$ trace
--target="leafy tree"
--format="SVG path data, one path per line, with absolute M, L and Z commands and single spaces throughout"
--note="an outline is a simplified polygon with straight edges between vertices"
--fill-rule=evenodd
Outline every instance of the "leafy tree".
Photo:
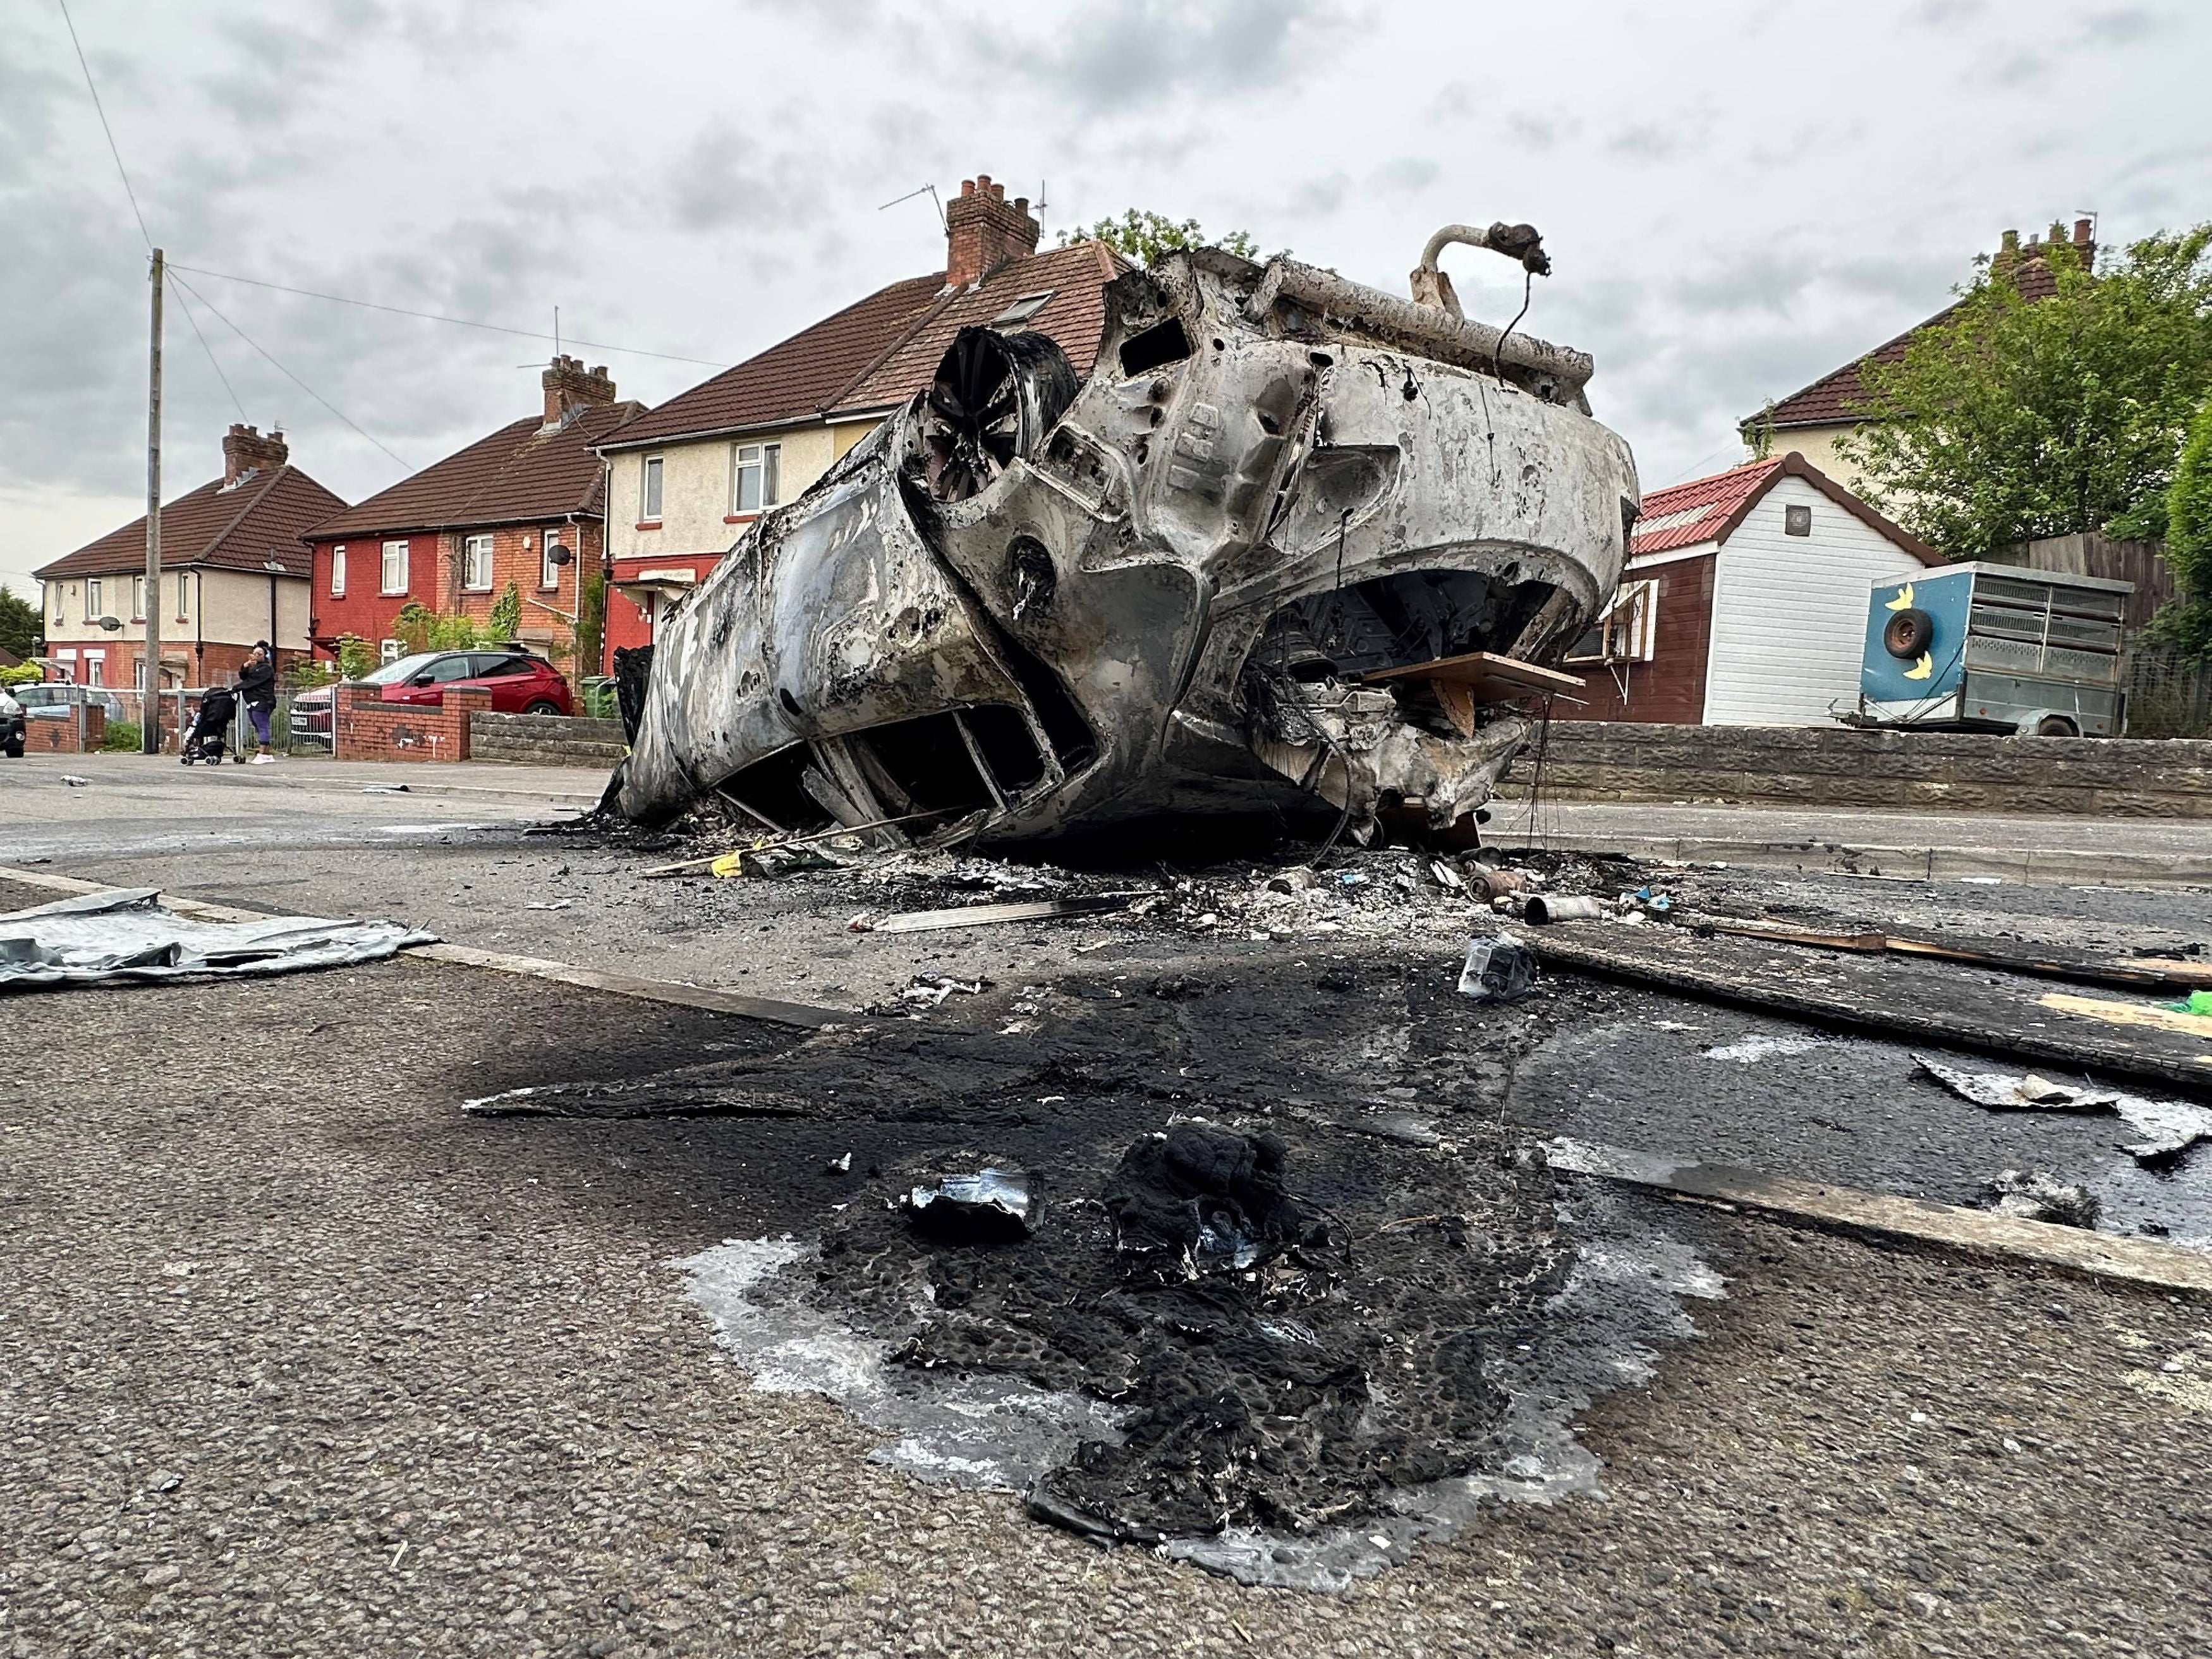
M 1120 219 L 1103 218 L 1088 228 L 1060 232 L 1061 246 L 1085 240 L 1104 242 L 1136 262 L 1147 267 L 1176 251 L 1212 246 L 1249 259 L 1258 258 L 1258 245 L 1249 233 L 1237 229 L 1217 238 L 1208 237 L 1195 218 L 1176 222 L 1159 213 L 1133 209 L 1126 210 Z
M 605 571 L 594 568 L 580 581 L 576 620 L 568 630 L 569 677 L 576 682 L 601 673 L 607 594 Z
M 489 630 L 480 630 L 475 620 L 465 615 L 448 615 L 434 611 L 416 601 L 410 601 L 395 614 L 392 635 L 401 642 L 404 654 L 413 654 L 425 651 L 469 649 L 489 640 Z
M 2212 656 L 2212 397 L 2208 397 L 2197 411 L 2165 499 L 2166 518 L 2165 556 L 2182 589 L 2177 600 L 2162 608 L 2154 623 L 2154 632 L 2192 654 Z
M 1985 258 L 1948 322 L 1917 331 L 1898 362 L 1862 364 L 1866 400 L 1852 411 L 1869 418 L 1838 447 L 1862 469 L 1871 499 L 1917 534 L 1958 558 L 1978 558 L 2020 540 L 2097 530 L 2166 488 L 2192 413 L 2212 383 L 2212 225 L 2142 239 L 2094 276 L 2063 241 L 2045 252 L 2057 292 L 2031 304 L 2004 268 Z
M 15 685 L 38 683 L 44 678 L 44 672 L 33 664 L 26 662 L 15 667 L 0 667 L 0 689 Z
M 337 647 L 338 668 L 341 678 L 347 680 L 358 680 L 374 670 L 379 662 L 379 649 L 363 638 L 349 635 L 340 637 Z
M 488 617 L 485 632 L 488 639 L 495 643 L 514 639 L 521 620 L 522 599 L 517 583 L 510 582 L 492 605 Z
M 15 594 L 10 588 L 0 583 L 0 647 L 21 659 L 33 655 L 36 643 L 42 635 L 41 611 L 38 606 Z

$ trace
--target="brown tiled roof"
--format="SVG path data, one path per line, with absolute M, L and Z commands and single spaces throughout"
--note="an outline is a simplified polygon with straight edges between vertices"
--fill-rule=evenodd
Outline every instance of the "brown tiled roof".
M 1027 326 L 1048 333 L 1060 343 L 1080 374 L 1087 373 L 1103 326 L 1102 285 L 1128 266 L 1103 244 L 1083 242 L 1006 262 L 972 289 L 946 292 L 940 272 L 895 283 L 660 405 L 606 440 L 602 447 L 628 449 L 674 439 L 814 419 L 832 411 L 871 410 L 904 401 L 928 381 L 954 331 L 969 322 L 988 322 L 1024 295 L 1051 289 L 1054 297 Z
M 1856 517 L 1928 565 L 1944 563 L 1941 554 L 1792 451 L 1781 457 L 1742 464 L 1721 473 L 1654 491 L 1642 497 L 1639 519 L 1631 535 L 1629 555 L 1633 559 L 1702 544 L 1724 542 L 1771 488 L 1785 476 L 1801 478 Z
M 269 471 L 247 473 L 228 490 L 215 479 L 162 506 L 161 518 L 163 568 L 197 566 L 264 572 L 274 562 L 289 575 L 311 576 L 311 554 L 299 539 L 304 530 L 346 506 L 342 498 L 289 465 Z M 33 573 L 40 580 L 73 576 L 143 572 L 147 523 L 143 516 Z
M 1746 423 L 1771 424 L 1777 428 L 1833 425 L 1857 421 L 1866 396 L 1860 368 L 1865 362 L 1893 363 L 1902 358 L 1911 340 L 1923 331 L 1948 324 L 1958 309 L 1956 302 L 1911 329 L 1775 404 L 1771 410 L 1747 417 Z M 2056 293 L 2056 281 L 2044 259 L 2024 257 L 2014 269 L 2013 283 L 2024 299 L 2035 302 Z
M 597 515 L 603 510 L 604 470 L 593 446 L 642 410 L 642 404 L 629 401 L 585 409 L 560 428 L 548 432 L 536 416 L 516 421 L 362 502 L 311 527 L 314 539 L 513 524 L 557 518 L 570 514 Z
M 964 326 L 991 322 L 1022 295 L 1050 290 L 1054 296 L 1024 327 L 1049 335 L 1061 346 L 1079 377 L 1089 374 L 1103 328 L 1103 286 L 1130 266 L 1101 242 L 1084 241 L 1007 263 L 975 289 L 951 296 L 949 302 L 933 311 L 859 382 L 847 389 L 832 408 L 866 410 L 901 404 L 929 384 L 954 336 Z

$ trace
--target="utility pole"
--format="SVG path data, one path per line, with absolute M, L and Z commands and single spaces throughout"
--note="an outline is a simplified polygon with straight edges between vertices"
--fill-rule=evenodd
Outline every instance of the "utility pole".
M 149 756 L 160 752 L 160 685 L 161 655 L 161 456 L 163 308 L 165 264 L 162 249 L 152 250 L 150 278 L 151 285 L 144 617 L 143 622 L 143 696 L 142 701 L 142 752 Z

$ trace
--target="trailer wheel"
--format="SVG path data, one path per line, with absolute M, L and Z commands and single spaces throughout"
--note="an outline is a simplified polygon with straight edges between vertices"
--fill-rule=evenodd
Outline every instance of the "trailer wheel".
M 2080 735 L 2075 722 L 2065 717 L 2056 715 L 2045 715 L 2037 724 L 2035 734 L 2040 737 L 2069 738 Z
M 1893 658 L 1911 661 L 1928 651 L 1932 642 L 1935 631 L 1932 617 L 1925 610 L 1911 608 L 1894 614 L 1885 626 L 1882 635 L 1884 647 Z

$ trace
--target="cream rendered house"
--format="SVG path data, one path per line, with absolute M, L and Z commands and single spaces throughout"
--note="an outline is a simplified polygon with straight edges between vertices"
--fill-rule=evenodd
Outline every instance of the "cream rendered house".
M 954 334 L 970 325 L 1042 331 L 1057 339 L 1079 375 L 1087 373 L 1103 325 L 1101 288 L 1127 266 L 1101 244 L 1087 242 L 1036 253 L 1040 226 L 1021 198 L 1008 202 L 1000 185 L 981 175 L 947 205 L 945 269 L 890 284 L 641 416 L 598 446 L 607 466 L 606 520 L 611 580 L 606 636 L 611 648 L 651 643 L 662 611 L 703 579 L 760 513 L 793 499 L 930 380 Z
M 161 684 L 198 687 L 230 681 L 256 642 L 268 640 L 284 665 L 307 652 L 309 617 L 308 555 L 301 532 L 346 505 L 342 499 L 290 464 L 283 434 L 234 424 L 223 441 L 224 474 L 161 507 L 162 570 L 161 593 Z M 142 518 L 40 568 L 47 673 L 52 678 L 123 688 L 143 687 L 146 610 L 145 520 Z

